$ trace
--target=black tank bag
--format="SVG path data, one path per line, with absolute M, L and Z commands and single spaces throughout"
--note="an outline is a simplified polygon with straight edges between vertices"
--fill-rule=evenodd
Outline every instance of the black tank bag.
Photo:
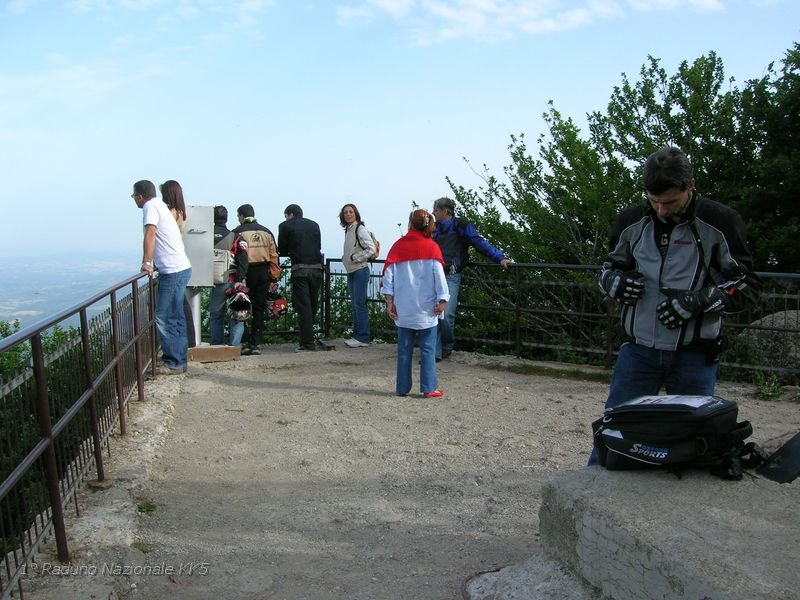
M 744 440 L 752 434 L 752 425 L 747 421 L 737 422 L 738 408 L 737 403 L 714 396 L 696 396 L 665 395 L 661 396 L 643 396 L 605 410 L 603 417 L 592 424 L 595 448 L 601 465 L 611 470 L 660 468 L 678 472 L 690 468 L 709 468 L 713 474 L 728 479 L 742 479 L 742 467 L 754 468 L 763 461 L 765 454 L 753 443 L 744 444 Z

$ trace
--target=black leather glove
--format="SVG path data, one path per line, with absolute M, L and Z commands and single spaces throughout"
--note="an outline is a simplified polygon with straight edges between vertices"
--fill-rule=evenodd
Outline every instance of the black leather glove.
M 710 287 L 698 291 L 678 290 L 662 287 L 661 292 L 666 295 L 667 299 L 661 302 L 656 308 L 658 318 L 663 325 L 670 329 L 678 328 L 693 318 L 703 313 L 719 312 L 724 309 L 725 294 L 720 288 Z
M 608 296 L 617 301 L 627 305 L 634 305 L 644 292 L 644 277 L 642 273 L 636 271 L 628 272 L 623 272 L 619 270 L 609 270 L 603 274 L 599 283 L 602 288 Z

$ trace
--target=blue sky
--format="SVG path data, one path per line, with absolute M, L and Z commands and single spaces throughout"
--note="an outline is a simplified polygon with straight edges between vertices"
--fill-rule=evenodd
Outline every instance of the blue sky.
M 129 196 L 133 181 L 178 179 L 189 204 L 227 206 L 232 215 L 241 203 L 253 203 L 259 221 L 276 231 L 286 204 L 297 203 L 322 227 L 324 251 L 339 257 L 343 238 L 336 215 L 344 202 L 354 202 L 387 251 L 414 202 L 429 208 L 435 198 L 449 194 L 445 176 L 474 189 L 482 183 L 462 158 L 479 168 L 485 163 L 498 176 L 508 161 L 509 134 L 526 133 L 530 150 L 543 127 L 542 114 L 551 98 L 562 114 L 582 123 L 585 113 L 604 109 L 623 72 L 634 80 L 649 54 L 661 59 L 668 72 L 712 50 L 721 55 L 728 75 L 741 82 L 763 75 L 770 61 L 778 63 L 800 35 L 800 0 L 733 1 L 725 0 L 437 0 L 240 0 L 13 0 L 0 3 L 0 160 L 5 194 L 0 256 L 72 253 L 141 253 L 141 214 Z

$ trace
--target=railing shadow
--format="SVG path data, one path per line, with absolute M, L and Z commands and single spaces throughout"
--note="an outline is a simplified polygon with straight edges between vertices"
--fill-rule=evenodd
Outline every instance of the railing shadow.
M 118 421 L 121 435 L 127 433 L 128 402 L 135 392 L 139 400 L 144 400 L 143 381 L 148 366 L 153 376 L 157 346 L 154 315 L 154 303 L 157 280 L 138 274 L 0 341 L 3 379 L 0 389 L 0 551 L 0 598 L 9 598 L 17 589 L 22 596 L 21 575 L 44 541 L 54 535 L 58 560 L 68 562 L 69 556 L 63 510 L 73 500 L 78 511 L 76 491 L 94 465 L 99 482 L 105 479 L 103 450 Z M 63 325 L 78 316 L 79 327 Z M 101 312 L 90 318 L 89 310 Z

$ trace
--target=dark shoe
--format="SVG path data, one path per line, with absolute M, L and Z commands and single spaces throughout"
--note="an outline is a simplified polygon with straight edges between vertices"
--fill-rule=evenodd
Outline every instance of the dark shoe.
M 249 347 L 249 354 L 252 355 L 259 355 L 261 354 L 259 346 L 251 346 L 253 347 Z
M 182 367 L 173 369 L 164 365 L 159 365 L 156 369 L 156 374 L 161 375 L 169 375 L 182 374 L 187 372 L 187 367 Z
M 437 398 L 442 397 L 444 396 L 444 392 L 440 390 L 434 390 L 436 391 L 426 392 L 422 395 L 426 398 Z
M 248 356 L 252 354 L 252 347 L 243 345 L 241 348 L 240 354 L 244 356 Z
M 301 353 L 302 352 L 312 352 L 316 351 L 316 347 L 311 347 L 311 348 L 303 346 L 298 346 L 295 350 L 295 352 Z

